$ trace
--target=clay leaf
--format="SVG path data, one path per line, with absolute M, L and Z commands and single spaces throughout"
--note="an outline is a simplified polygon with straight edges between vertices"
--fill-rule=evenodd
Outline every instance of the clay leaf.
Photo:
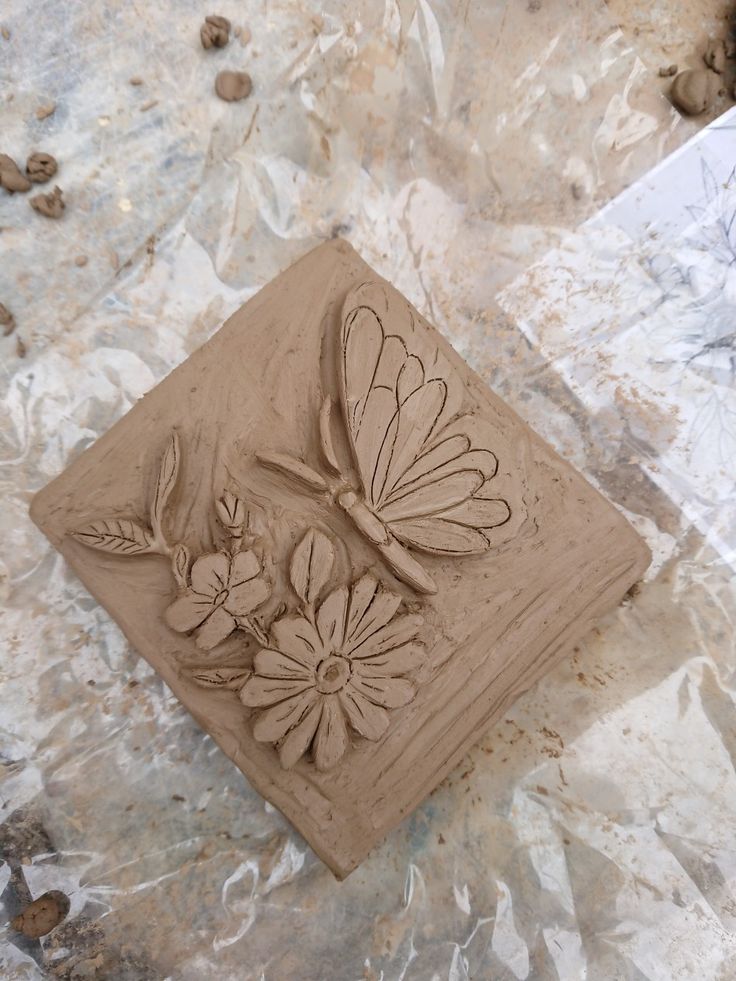
M 295 592 L 308 606 L 313 606 L 329 579 L 334 561 L 334 549 L 329 539 L 316 529 L 309 529 L 293 553 L 290 568 L 290 578 Z
M 135 555 L 156 552 L 156 544 L 152 532 L 127 519 L 96 520 L 78 531 L 72 533 L 72 537 L 89 547 L 106 552 L 129 555 Z
M 256 453 L 256 457 L 262 465 L 270 469 L 280 471 L 292 476 L 312 489 L 318 491 L 327 491 L 327 485 L 322 476 L 302 462 L 286 454 L 263 451 Z
M 241 689 L 251 674 L 250 670 L 246 668 L 235 668 L 223 667 L 215 669 L 199 672 L 193 675 L 193 680 L 202 687 L 211 688 L 219 688 L 238 692 Z
M 182 588 L 186 588 L 188 584 L 188 578 L 190 558 L 190 554 L 188 549 L 184 544 L 180 544 L 175 547 L 172 557 L 172 570 L 177 584 Z
M 151 511 L 151 522 L 155 531 L 160 530 L 162 522 L 165 505 L 173 490 L 177 480 L 179 470 L 180 456 L 178 434 L 174 431 L 167 446 L 162 459 L 159 471 L 156 489 Z

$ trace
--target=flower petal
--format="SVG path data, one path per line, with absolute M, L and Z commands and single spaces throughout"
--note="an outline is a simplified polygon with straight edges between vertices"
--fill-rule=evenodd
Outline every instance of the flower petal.
M 249 550 L 239 552 L 233 557 L 230 569 L 230 576 L 229 581 L 232 587 L 248 581 L 254 578 L 261 570 L 261 565 L 259 560 L 255 553 Z
M 341 704 L 353 729 L 361 735 L 370 740 L 374 741 L 380 738 L 387 729 L 389 722 L 388 715 L 384 709 L 379 707 L 370 701 L 349 684 L 338 694 Z
M 333 767 L 343 757 L 348 745 L 348 738 L 345 720 L 342 708 L 336 695 L 328 695 L 323 697 L 323 708 L 314 743 L 314 750 L 315 762 L 318 770 L 325 771 Z
M 375 656 L 400 646 L 414 638 L 424 621 L 420 615 L 412 614 L 406 614 L 394 619 L 388 624 L 366 638 L 360 645 L 353 649 L 350 655 L 351 659 L 360 659 Z
M 223 606 L 234 616 L 245 616 L 268 599 L 271 592 L 270 586 L 264 579 L 255 578 L 230 588 L 229 594 Z
M 298 679 L 281 679 L 265 678 L 258 675 L 252 675 L 245 684 L 240 691 L 240 698 L 243 704 L 249 707 L 260 707 L 271 706 L 301 694 L 313 685 Z
M 396 708 L 406 705 L 413 699 L 416 692 L 416 687 L 412 682 L 404 678 L 365 678 L 355 673 L 351 676 L 350 684 L 354 689 L 375 704 L 388 708 Z
M 283 652 L 289 654 L 305 666 L 314 667 L 326 656 L 316 629 L 306 618 L 296 615 L 289 615 L 278 620 L 271 626 L 271 633 L 274 639 L 276 647 Z
M 353 660 L 353 671 L 365 678 L 394 677 L 406 674 L 418 668 L 424 662 L 424 649 L 415 643 L 407 643 L 371 657 Z
M 310 688 L 305 691 L 276 705 L 262 713 L 254 726 L 253 733 L 256 740 L 263 742 L 276 742 L 285 736 L 289 731 L 302 722 L 310 709 L 318 700 L 315 689 Z
M 213 598 L 228 584 L 230 561 L 226 554 L 218 552 L 206 554 L 198 558 L 194 563 L 191 570 L 191 582 L 194 590 Z
M 328 651 L 337 651 L 342 647 L 344 635 L 348 600 L 348 591 L 346 587 L 340 587 L 329 594 L 320 607 L 316 619 L 318 631 L 324 647 Z
M 196 638 L 197 646 L 204 650 L 210 650 L 230 635 L 236 627 L 236 623 L 230 614 L 223 608 L 219 607 L 214 610 L 210 617 L 206 620 L 197 633 Z
M 279 748 L 280 764 L 285 769 L 290 769 L 299 760 L 309 747 L 313 738 L 322 713 L 322 700 L 315 700 L 301 720 L 287 735 Z
M 359 623 L 348 636 L 345 652 L 349 653 L 370 636 L 390 622 L 401 604 L 402 598 L 398 595 L 382 589 L 378 589 L 371 602 L 365 611 Z
M 351 586 L 350 597 L 350 605 L 346 630 L 346 636 L 351 637 L 357 630 L 363 616 L 370 605 L 378 588 L 378 582 L 374 576 L 367 574 Z
M 313 671 L 289 655 L 281 651 L 270 649 L 263 649 L 255 656 L 255 667 L 257 675 L 275 679 L 297 679 L 303 681 L 310 681 L 314 676 Z
M 206 618 L 213 608 L 209 598 L 188 589 L 184 594 L 175 600 L 165 611 L 164 618 L 167 624 L 175 631 L 185 633 L 199 626 Z

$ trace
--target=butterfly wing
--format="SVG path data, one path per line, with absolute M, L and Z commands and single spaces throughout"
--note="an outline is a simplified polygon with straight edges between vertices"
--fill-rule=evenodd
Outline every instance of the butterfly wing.
M 488 485 L 498 470 L 498 458 L 488 449 L 477 447 L 472 437 L 474 419 L 460 414 L 463 392 L 459 377 L 438 350 L 416 329 L 410 312 L 401 324 L 392 319 L 390 334 L 385 327 L 385 295 L 380 288 L 368 283 L 352 293 L 345 304 L 341 340 L 341 391 L 348 433 L 367 503 L 396 539 L 409 546 L 436 554 L 465 555 L 482 553 L 491 547 L 490 531 L 511 520 L 509 503 L 491 493 Z

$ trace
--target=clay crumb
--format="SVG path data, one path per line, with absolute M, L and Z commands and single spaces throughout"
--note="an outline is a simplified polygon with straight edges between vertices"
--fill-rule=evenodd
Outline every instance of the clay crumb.
M 31 903 L 18 915 L 12 919 L 11 926 L 14 930 L 21 933 L 28 938 L 37 939 L 47 934 L 57 926 L 68 914 L 70 907 L 69 898 L 62 892 L 55 889 L 45 893 Z
M 179 802 L 185 802 L 186 798 L 183 796 L 179 794 L 173 794 L 172 796 L 172 800 Z
M 703 59 L 708 68 L 720 75 L 725 72 L 727 59 L 724 41 L 720 39 L 710 39 L 703 55 Z
M 75 257 L 75 265 L 80 268 L 86 266 L 88 262 L 88 256 L 81 254 Z
M 27 353 L 27 347 L 25 343 L 20 336 L 17 336 L 16 341 L 16 354 L 18 358 L 25 358 Z
M 14 330 L 16 325 L 13 314 L 0 302 L 0 324 L 3 328 L 3 336 L 9 336 Z
M 61 189 L 57 185 L 51 193 L 36 195 L 30 199 L 30 203 L 34 210 L 47 217 L 57 219 L 61 217 L 65 207 Z
M 129 84 L 133 86 L 140 86 L 144 84 L 143 78 L 139 76 L 134 76 L 129 79 Z
M 216 76 L 215 85 L 215 89 L 216 93 L 222 100 L 230 102 L 237 101 L 247 98 L 252 90 L 252 82 L 250 77 L 247 73 L 227 70 L 221 72 Z
M 666 77 L 673 77 L 677 74 L 678 68 L 677 64 L 672 64 L 665 67 L 660 67 L 658 73 L 659 77 L 665 78 Z
M 446 843 L 446 840 L 442 834 L 441 832 L 438 836 L 438 844 L 443 845 Z
M 34 152 L 27 158 L 26 165 L 26 175 L 33 183 L 46 183 L 57 173 L 58 165 L 54 157 L 47 153 L 43 152 Z
M 243 48 L 251 41 L 252 35 L 251 31 L 246 27 L 242 27 L 240 34 L 240 43 Z
M 572 196 L 575 200 L 582 200 L 585 194 L 585 189 L 583 185 L 578 182 L 574 182 L 570 188 Z
M 144 113 L 155 107 L 158 103 L 159 100 L 154 99 L 146 102 L 140 108 L 140 112 Z
M 25 192 L 30 189 L 31 183 L 27 178 L 20 170 L 14 160 L 9 156 L 5 154 L 0 154 L 0 185 L 10 193 L 21 192 Z
M 231 26 L 230 21 L 226 18 L 220 15 L 207 15 L 200 29 L 200 37 L 203 48 L 208 49 L 212 47 L 222 48 L 228 45 Z
M 55 112 L 56 105 L 52 103 L 47 105 L 37 108 L 35 113 L 37 120 L 43 120 L 49 117 Z
M 11 33 L 7 27 L 1 27 L 0 32 L 5 40 L 10 40 L 11 36 Z
M 675 106 L 687 115 L 698 115 L 706 111 L 712 103 L 712 98 L 709 72 L 704 69 L 687 69 L 679 74 L 675 79 L 670 90 L 670 98 Z

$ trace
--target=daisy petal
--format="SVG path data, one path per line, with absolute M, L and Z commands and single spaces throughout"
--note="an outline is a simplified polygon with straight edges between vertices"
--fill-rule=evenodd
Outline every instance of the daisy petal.
M 206 620 L 197 633 L 196 638 L 197 646 L 204 650 L 210 650 L 230 635 L 236 627 L 236 623 L 230 614 L 223 608 L 219 607 L 214 610 L 210 617 Z
M 290 769 L 304 754 L 312 741 L 320 719 L 323 705 L 317 699 L 298 724 L 289 732 L 279 748 L 280 764 L 285 769 Z
M 229 557 L 222 553 L 218 552 L 203 555 L 194 562 L 191 571 L 191 582 L 194 590 L 214 598 L 227 584 L 229 576 Z
M 263 649 L 255 656 L 255 667 L 257 675 L 275 679 L 297 679 L 303 681 L 309 681 L 313 676 L 313 672 L 291 656 L 280 651 L 271 649 Z
M 375 656 L 402 645 L 408 641 L 414 638 L 424 621 L 421 616 L 414 614 L 406 614 L 395 619 L 368 637 L 350 653 L 351 659 L 360 659 Z
M 333 651 L 341 649 L 343 642 L 348 599 L 348 591 L 346 587 L 340 587 L 329 594 L 321 605 L 317 614 L 317 628 L 325 650 Z
M 314 743 L 314 753 L 317 770 L 325 771 L 333 767 L 343 757 L 348 745 L 348 738 L 344 714 L 336 695 L 328 695 L 323 698 L 323 708 Z
M 389 722 L 388 714 L 381 708 L 370 701 L 349 684 L 339 694 L 340 701 L 352 728 L 361 735 L 370 740 L 374 741 L 380 738 L 387 729 Z
M 418 668 L 424 662 L 424 649 L 415 643 L 407 643 L 401 646 L 373 656 L 353 661 L 353 668 L 361 677 L 368 678 L 394 677 L 406 674 Z
M 350 637 L 358 630 L 361 619 L 370 605 L 378 588 L 378 581 L 371 574 L 366 574 L 351 587 L 350 606 L 346 631 L 346 636 Z
M 346 653 L 348 653 L 381 628 L 386 626 L 393 618 L 400 605 L 402 600 L 400 596 L 381 589 L 376 592 L 371 603 L 365 611 L 358 625 L 348 636 L 348 642 L 346 646 Z
M 415 685 L 409 680 L 402 678 L 365 678 L 353 673 L 349 684 L 367 699 L 376 704 L 388 708 L 397 708 L 408 704 L 414 697 L 416 690 Z
M 303 617 L 296 615 L 282 617 L 271 626 L 271 633 L 275 641 L 275 646 L 283 652 L 288 654 L 306 666 L 315 667 L 324 658 L 325 653 L 316 629 Z
M 249 707 L 260 707 L 271 706 L 301 694 L 307 689 L 311 687 L 308 682 L 296 679 L 282 679 L 264 678 L 257 675 L 252 675 L 240 691 L 240 698 L 243 704 Z
M 253 551 L 248 550 L 239 552 L 233 557 L 230 569 L 230 583 L 235 586 L 252 579 L 257 576 L 261 569 L 260 561 Z
M 265 580 L 258 578 L 243 582 L 231 588 L 224 606 L 233 616 L 241 616 L 246 615 L 264 602 L 270 595 L 271 589 Z
M 270 708 L 261 714 L 254 726 L 253 733 L 256 740 L 263 742 L 276 742 L 304 720 L 309 710 L 317 700 L 317 694 L 313 687 Z
M 207 597 L 189 590 L 172 603 L 165 612 L 164 619 L 169 626 L 176 631 L 183 633 L 188 632 L 201 624 L 212 610 L 212 605 Z

